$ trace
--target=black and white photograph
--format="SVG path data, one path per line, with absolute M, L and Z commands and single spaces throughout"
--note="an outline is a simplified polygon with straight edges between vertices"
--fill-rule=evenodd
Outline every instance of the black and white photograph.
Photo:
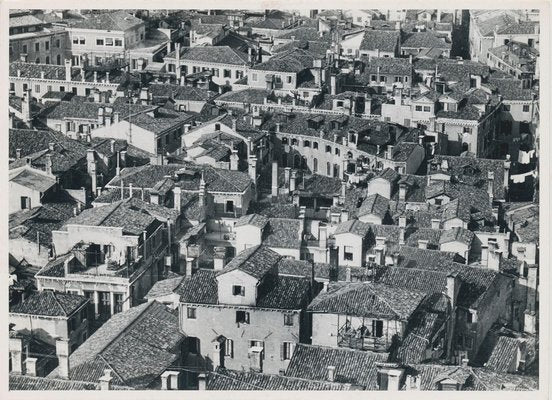
M 541 70 L 549 83 L 549 60 L 540 59 L 541 27 L 544 32 L 543 9 L 524 8 L 521 0 L 517 9 L 340 9 L 339 1 L 330 9 L 232 9 L 162 8 L 69 9 L 5 7 L 3 74 L 9 116 L 3 128 L 9 160 L 4 183 L 9 296 L 4 325 L 10 391 L 266 391 L 527 391 L 542 393 L 543 388 L 540 328 L 547 329 L 539 297 L 541 283 L 539 247 Z M 133 398 L 117 392 L 113 398 Z M 550 192 L 546 178 L 542 192 Z

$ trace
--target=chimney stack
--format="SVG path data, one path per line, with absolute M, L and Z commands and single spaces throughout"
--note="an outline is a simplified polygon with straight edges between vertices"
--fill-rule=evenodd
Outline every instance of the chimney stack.
M 427 240 L 418 240 L 418 248 L 421 249 L 427 249 L 429 241 Z
M 452 309 L 454 310 L 456 303 L 456 299 L 460 283 L 458 279 L 458 272 L 455 271 L 447 275 L 446 286 L 446 293 L 450 300 Z
M 31 376 L 38 376 L 37 371 L 37 363 L 38 359 L 33 357 L 27 357 L 25 361 L 25 367 L 26 375 Z
M 97 189 L 97 183 L 96 166 L 95 153 L 93 149 L 88 149 L 87 152 L 87 171 L 88 173 L 91 178 L 91 183 L 92 193 L 96 193 Z
M 10 333 L 9 344 L 9 350 L 11 358 L 12 364 L 12 372 L 18 374 L 24 374 L 23 351 L 23 341 L 22 337 L 18 336 L 12 336 L 12 333 Z
M 52 175 L 53 174 L 52 169 L 52 161 L 51 154 L 46 154 L 45 168 L 48 175 Z
M 21 157 L 21 151 L 23 151 L 19 148 L 17 149 L 16 150 L 16 159 L 20 159 Z
M 275 160 L 273 160 L 272 165 L 271 189 L 271 193 L 272 197 L 277 197 L 278 195 L 278 187 L 279 189 L 278 182 L 278 162 Z
M 239 159 L 238 150 L 233 148 L 232 148 L 231 152 L 230 161 L 230 170 L 237 171 L 238 169 L 239 163 Z
M 100 390 L 112 390 L 112 382 L 113 378 L 111 374 L 113 370 L 109 369 L 105 369 L 104 371 L 104 375 L 99 378 L 100 386 Z
M 71 61 L 70 59 L 65 59 L 65 80 L 69 82 L 72 80 Z
M 69 379 L 70 367 L 69 354 L 70 356 L 70 348 L 69 341 L 65 339 L 56 339 L 56 353 L 58 360 L 58 372 L 59 376 L 63 379 Z
M 351 282 L 351 269 L 352 268 L 348 267 L 346 269 L 346 279 L 345 277 L 346 282 Z
M 489 245 L 487 263 L 488 268 L 495 271 L 499 272 L 502 258 L 502 251 L 498 249 L 498 245 L 495 243 L 490 243 Z
M 23 121 L 29 125 L 29 127 L 32 127 L 31 101 L 31 89 L 28 89 L 24 91 L 21 106 L 21 112 L 23 120 Z
M 440 227 L 441 220 L 437 218 L 433 219 L 431 219 L 431 228 L 436 230 L 441 228 Z
M 327 366 L 327 381 L 331 382 L 335 382 L 335 373 L 336 367 L 334 366 Z
M 181 189 L 179 186 L 175 186 L 173 189 L 173 193 L 174 199 L 173 204 L 174 202 L 174 208 L 176 211 L 181 212 Z
M 289 190 L 290 192 L 294 192 L 296 189 L 296 181 L 297 175 L 296 171 L 292 171 L 289 183 Z
M 490 171 L 488 173 L 488 183 L 487 190 L 489 197 L 489 198 L 491 205 L 492 205 L 494 197 L 494 172 Z
M 215 246 L 214 249 L 214 257 L 213 255 L 214 263 L 214 270 L 218 271 L 223 269 L 225 265 L 226 261 L 226 247 L 220 246 Z
M 399 184 L 399 201 L 404 202 L 406 201 L 407 187 L 405 184 Z

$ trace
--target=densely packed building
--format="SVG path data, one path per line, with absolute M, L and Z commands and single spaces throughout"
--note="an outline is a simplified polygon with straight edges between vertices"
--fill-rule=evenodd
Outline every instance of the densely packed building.
M 9 319 L 10 389 L 75 390 L 537 390 L 539 353 L 539 10 L 404 10 L 11 10 L 9 21 Z

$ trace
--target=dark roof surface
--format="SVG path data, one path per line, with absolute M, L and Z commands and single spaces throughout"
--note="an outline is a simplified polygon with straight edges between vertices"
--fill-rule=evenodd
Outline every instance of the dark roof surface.
M 46 316 L 56 316 L 68 317 L 88 301 L 86 297 L 78 295 L 72 294 L 49 291 L 42 291 L 33 294 L 22 302 L 10 307 L 10 312 L 15 313 L 35 315 Z

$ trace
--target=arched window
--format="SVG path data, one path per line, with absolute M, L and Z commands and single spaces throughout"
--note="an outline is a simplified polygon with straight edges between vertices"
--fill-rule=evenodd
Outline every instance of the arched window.
M 215 126 L 215 131 L 220 131 L 220 123 L 216 123 Z
M 340 155 L 340 151 L 339 148 L 336 147 L 335 150 L 335 155 Z
M 298 143 L 297 139 L 296 138 L 292 138 L 291 141 L 291 145 L 297 145 Z
M 350 152 L 347 152 L 347 157 L 348 159 L 352 159 L 353 157 L 353 156 L 352 152 L 348 151 Z
M 326 175 L 331 176 L 331 163 L 329 162 L 327 162 L 327 168 Z
M 318 162 L 317 158 L 314 158 L 313 161 L 313 171 L 314 173 L 318 172 Z
M 59 53 L 56 58 L 56 63 L 57 65 L 61 65 L 61 56 Z
M 338 164 L 334 164 L 334 175 L 332 176 L 337 177 L 339 177 L 339 174 L 340 168 Z
M 288 143 L 288 138 L 286 137 L 282 137 L 281 142 L 283 143 L 281 144 L 287 145 Z
M 318 149 L 318 142 L 313 142 L 313 149 Z
M 312 147 L 310 146 L 310 142 L 309 140 L 305 140 L 303 146 L 304 147 Z
M 35 62 L 36 64 L 40 64 L 40 58 L 38 58 L 40 57 L 36 58 Z
M 331 146 L 327 145 L 326 146 L 326 151 L 327 153 L 331 153 L 332 151 Z
M 50 60 L 49 56 L 46 56 L 45 62 L 46 64 L 50 64 Z

